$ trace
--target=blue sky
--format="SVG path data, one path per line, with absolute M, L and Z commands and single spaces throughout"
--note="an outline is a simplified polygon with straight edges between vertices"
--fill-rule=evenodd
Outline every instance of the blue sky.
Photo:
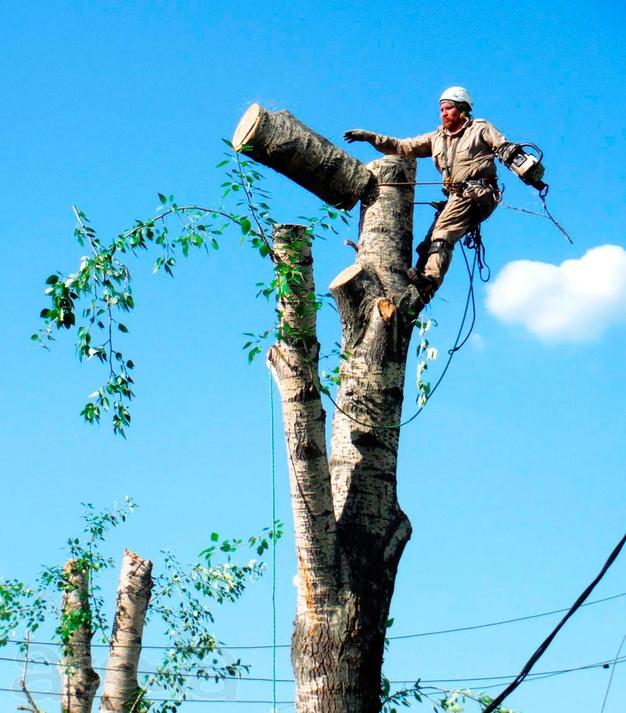
M 269 386 L 262 359 L 248 367 L 241 347 L 244 331 L 260 331 L 271 323 L 271 306 L 255 299 L 255 281 L 268 278 L 270 268 L 232 236 L 217 253 L 180 262 L 175 280 L 151 274 L 150 259 L 132 261 L 137 308 L 129 320 L 125 351 L 137 363 L 134 422 L 127 441 L 114 438 L 108 426 L 87 428 L 77 414 L 102 375 L 94 364 L 77 364 L 71 340 L 62 337 L 49 354 L 28 344 L 44 303 L 43 282 L 50 272 L 75 270 L 83 250 L 73 240 L 72 202 L 82 207 L 103 237 L 115 234 L 156 210 L 158 190 L 181 200 L 215 205 L 219 200 L 221 137 L 230 137 L 241 115 L 254 100 L 271 110 L 284 108 L 336 143 L 347 128 L 361 127 L 397 136 L 415 135 L 437 126 L 437 96 L 450 84 L 466 85 L 474 95 L 476 116 L 488 118 L 512 140 L 536 142 L 544 149 L 550 206 L 575 239 L 571 247 L 547 221 L 500 208 L 484 227 L 493 288 L 479 286 L 477 328 L 427 409 L 401 436 L 399 483 L 401 503 L 413 522 L 414 534 L 402 562 L 393 607 L 395 635 L 441 629 L 531 614 L 567 606 L 591 580 L 624 530 L 625 394 L 624 209 L 626 195 L 623 6 L 617 3 L 447 3 L 270 3 L 73 2 L 25 3 L 0 7 L 3 151 L 0 191 L 4 206 L 1 287 L 5 309 L 2 364 L 3 540 L 0 574 L 31 579 L 42 564 L 60 560 L 65 537 L 79 529 L 81 500 L 104 507 L 130 493 L 141 508 L 110 544 L 115 555 L 127 546 L 152 559 L 166 546 L 189 559 L 205 546 L 210 532 L 246 536 L 271 520 Z M 392 680 L 515 674 L 556 620 L 548 618 L 475 632 L 393 642 L 385 669 Z M 580 611 L 536 669 L 572 668 L 614 657 L 624 632 L 624 598 Z M 554 706 L 572 713 L 600 709 L 609 671 L 591 670 L 529 683 L 516 691 L 509 704 L 527 713 Z M 235 644 L 268 643 L 271 633 L 269 579 L 254 586 L 241 605 L 219 613 L 219 638 Z M 431 337 L 443 356 L 454 337 L 467 289 L 467 277 L 458 254 L 431 314 L 440 324 Z M 266 170 L 276 218 L 288 222 L 317 210 L 317 199 Z M 343 239 L 355 239 L 357 211 L 343 235 L 316 244 L 317 282 L 321 289 L 353 258 Z M 288 642 L 294 605 L 292 540 L 279 547 L 279 641 Z M 507 205 L 533 210 L 540 208 L 533 191 L 502 169 Z M 281 435 L 277 435 L 279 515 L 291 527 Z M 602 597 L 626 591 L 624 561 L 618 561 L 593 596 Z M 269 699 L 269 687 L 251 682 L 227 689 L 229 698 Z M 617 667 L 606 712 L 616 711 L 626 692 L 624 673 Z M 574 305 L 573 318 L 547 334 L 534 334 L 532 326 L 562 314 Z M 249 652 L 254 676 L 270 675 L 267 652 Z M 330 349 L 338 334 L 332 311 L 322 317 L 321 333 Z M 430 209 L 416 207 L 415 235 L 427 230 Z M 532 289 L 548 268 L 550 304 Z M 591 270 L 588 250 L 617 245 Z M 17 672 L 0 663 L 0 686 L 11 687 Z M 348 148 L 364 162 L 377 156 L 366 144 Z M 437 178 L 428 160 L 417 167 L 423 181 Z M 505 277 L 517 263 L 523 295 Z M 279 653 L 279 676 L 290 677 L 287 653 Z M 411 370 L 407 382 L 407 414 L 415 391 Z M 226 704 L 196 705 L 196 710 L 231 710 Z M 416 200 L 437 198 L 436 192 L 422 187 Z M 5 709 L 22 701 L 2 693 Z

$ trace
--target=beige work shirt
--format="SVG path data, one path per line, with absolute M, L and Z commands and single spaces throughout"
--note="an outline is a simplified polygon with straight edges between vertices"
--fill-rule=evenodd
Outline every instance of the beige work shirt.
M 494 160 L 496 154 L 501 158 L 506 158 L 507 149 L 514 146 L 490 123 L 482 119 L 470 119 L 459 129 L 453 133 L 441 127 L 431 132 L 411 138 L 401 139 L 376 134 L 372 143 L 376 149 L 385 154 L 400 155 L 419 158 L 431 156 L 438 171 L 455 183 L 484 178 L 489 179 L 496 177 L 496 168 Z

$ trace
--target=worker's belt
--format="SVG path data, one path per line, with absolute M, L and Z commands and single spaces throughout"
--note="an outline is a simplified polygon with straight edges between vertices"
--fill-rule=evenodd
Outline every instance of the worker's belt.
M 451 193 L 460 195 L 468 188 L 479 186 L 483 188 L 491 188 L 495 193 L 499 192 L 497 184 L 497 180 L 494 176 L 487 178 L 472 179 L 460 182 L 451 183 L 447 186 L 444 186 L 443 191 L 448 197 Z
M 498 191 L 497 180 L 494 176 L 490 178 L 484 178 L 468 180 L 462 183 L 465 186 L 470 186 L 475 185 L 483 187 L 488 187 Z

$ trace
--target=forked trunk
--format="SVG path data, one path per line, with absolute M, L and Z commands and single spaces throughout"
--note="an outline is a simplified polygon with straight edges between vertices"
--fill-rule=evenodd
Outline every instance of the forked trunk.
M 315 302 L 310 241 L 302 226 L 276 226 L 273 249 L 288 268 L 290 288 L 279 300 L 281 338 L 267 356 L 281 394 L 289 464 L 298 562 L 299 592 L 291 655 L 297 684 L 297 713 L 375 713 L 381 709 L 380 688 L 385 631 L 398 563 L 412 529 L 397 502 L 396 467 L 407 351 L 414 321 L 422 306 L 405 273 L 411 260 L 414 162 L 390 156 L 369 165 L 373 178 L 363 200 L 357 263 L 343 271 L 330 285 L 340 313 L 343 334 L 342 363 L 332 439 L 332 458 L 327 455 L 318 371 L 319 347 L 315 330 Z M 384 186 L 377 183 L 408 184 L 403 186 Z

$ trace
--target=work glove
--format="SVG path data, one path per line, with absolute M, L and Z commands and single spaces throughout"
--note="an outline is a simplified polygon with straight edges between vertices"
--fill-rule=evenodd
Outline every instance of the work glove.
M 359 141 L 368 141 L 374 137 L 375 133 L 364 130 L 358 129 L 353 130 L 349 130 L 344 133 L 343 137 L 347 142 L 351 143 Z

